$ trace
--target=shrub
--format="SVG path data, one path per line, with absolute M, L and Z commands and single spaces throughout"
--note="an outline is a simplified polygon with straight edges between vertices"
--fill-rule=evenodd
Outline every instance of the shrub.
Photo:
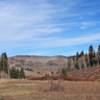
M 62 67 L 61 74 L 63 77 L 67 77 L 68 73 L 68 72 L 67 68 L 63 68 Z

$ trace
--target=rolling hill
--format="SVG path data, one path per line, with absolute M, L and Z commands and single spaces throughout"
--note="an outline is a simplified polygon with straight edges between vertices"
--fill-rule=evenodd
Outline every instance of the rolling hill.
M 53 72 L 55 76 L 57 76 L 57 72 L 63 68 L 64 67 L 68 67 L 68 59 L 72 57 L 67 58 L 69 57 L 61 56 L 13 56 L 15 57 L 10 57 L 9 59 L 9 63 L 10 67 L 18 67 L 18 68 L 22 67 L 26 70 L 25 71 L 26 76 L 37 77 L 41 77 L 45 76 L 45 74 Z M 84 69 L 76 70 L 75 68 L 69 72 L 68 76 L 67 77 L 68 80 L 100 80 L 100 66 L 93 66 L 95 67 L 82 68 Z

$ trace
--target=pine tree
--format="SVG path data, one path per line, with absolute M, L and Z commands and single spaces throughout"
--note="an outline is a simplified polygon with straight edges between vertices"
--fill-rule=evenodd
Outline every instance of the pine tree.
M 65 78 L 66 78 L 68 74 L 68 72 L 67 68 L 62 68 L 61 73 L 64 79 Z
M 20 71 L 17 69 L 13 67 L 10 69 L 10 77 L 13 79 L 19 79 L 20 77 Z
M 68 69 L 70 72 L 71 66 L 71 59 L 68 59 L 67 64 Z
M 74 65 L 76 69 L 80 69 L 79 66 L 79 58 L 80 56 L 78 52 L 76 54 L 76 58 L 74 62 Z
M 89 62 L 90 66 L 93 66 L 93 64 L 94 52 L 94 50 L 92 44 L 89 48 Z
M 8 66 L 9 68 L 8 63 L 8 58 L 6 53 L 3 53 L 1 56 L 0 67 L 0 71 L 3 71 L 8 74 Z
M 93 63 L 96 67 L 97 65 L 97 61 L 98 63 L 97 57 L 97 53 L 96 55 L 95 50 L 94 52 Z
M 77 60 L 74 64 L 75 67 L 78 71 L 80 69 L 78 61 Z
M 22 78 L 20 79 L 25 78 L 25 76 L 24 69 L 22 67 L 20 71 L 20 76 L 18 77 Z
M 100 46 L 99 44 L 97 54 L 98 63 L 100 66 Z
M 85 58 L 86 67 L 90 66 L 89 65 L 88 60 L 88 55 L 86 53 Z
M 0 73 L 2 70 L 2 64 L 0 59 Z
M 84 56 L 84 51 L 81 51 L 80 55 L 83 56 Z
M 79 53 L 77 51 L 76 55 L 76 59 L 78 62 L 79 57 Z

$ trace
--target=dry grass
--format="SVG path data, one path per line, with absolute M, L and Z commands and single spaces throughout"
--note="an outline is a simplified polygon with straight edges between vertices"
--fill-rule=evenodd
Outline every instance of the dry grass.
M 1 98 L 0 100 L 100 100 L 100 81 L 90 82 L 74 82 L 62 81 L 61 84 L 64 88 L 64 91 L 49 91 L 49 86 L 48 81 L 37 81 L 21 80 L 0 80 L 0 98 Z M 58 81 L 54 81 L 55 83 Z

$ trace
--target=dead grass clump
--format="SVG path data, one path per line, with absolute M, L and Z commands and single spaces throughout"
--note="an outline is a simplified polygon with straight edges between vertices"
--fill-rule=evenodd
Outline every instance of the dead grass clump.
M 56 82 L 52 80 L 50 80 L 49 83 L 49 91 L 56 92 L 60 92 L 64 91 L 64 87 L 61 83 L 62 80 L 59 81 L 58 79 Z
M 3 98 L 1 95 L 0 100 L 4 100 L 4 96 Z

